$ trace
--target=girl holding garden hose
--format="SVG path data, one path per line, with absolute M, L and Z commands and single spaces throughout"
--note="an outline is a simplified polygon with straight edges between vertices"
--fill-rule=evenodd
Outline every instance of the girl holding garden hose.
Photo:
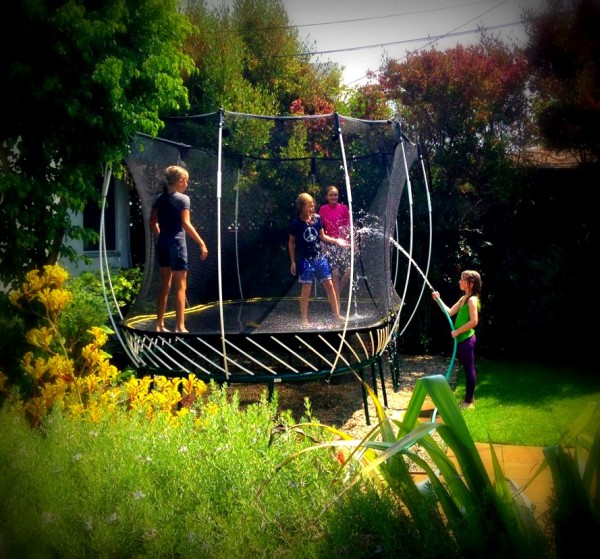
M 472 270 L 466 270 L 461 273 L 459 287 L 463 294 L 451 308 L 447 307 L 440 298 L 439 292 L 433 291 L 432 296 L 448 314 L 451 317 L 456 315 L 451 335 L 457 342 L 457 357 L 464 370 L 466 379 L 466 394 L 460 408 L 467 409 L 474 409 L 474 395 L 476 383 L 475 354 L 475 346 L 476 342 L 475 329 L 478 323 L 482 282 L 480 274 Z

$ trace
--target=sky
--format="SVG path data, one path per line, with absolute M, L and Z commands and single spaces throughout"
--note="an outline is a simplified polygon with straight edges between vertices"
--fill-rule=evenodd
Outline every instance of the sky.
M 384 57 L 402 60 L 408 51 L 425 50 L 433 46 L 441 51 L 453 47 L 458 43 L 467 44 L 477 43 L 479 39 L 477 28 L 499 26 L 489 31 L 494 35 L 498 34 L 505 40 L 525 41 L 524 25 L 509 25 L 522 20 L 523 8 L 538 10 L 546 4 L 547 0 L 282 0 L 292 24 L 297 26 L 300 38 L 310 43 L 312 52 L 318 51 L 322 54 L 313 56 L 312 61 L 332 61 L 344 66 L 344 83 L 352 88 L 369 82 L 366 76 L 368 70 L 378 70 Z M 435 42 L 433 38 L 446 37 Z

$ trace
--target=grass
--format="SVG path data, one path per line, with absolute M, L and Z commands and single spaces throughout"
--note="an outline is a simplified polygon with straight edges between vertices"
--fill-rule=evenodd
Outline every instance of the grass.
M 0 407 L 0 556 L 45 559 L 111 558 L 116 559 L 146 558 L 213 559 L 274 559 L 370 558 L 382 547 L 395 557 L 413 557 L 426 545 L 416 523 L 400 515 L 392 498 L 377 492 L 374 486 L 358 486 L 325 512 L 324 505 L 337 497 L 342 483 L 333 481 L 340 464 L 334 451 L 306 454 L 282 471 L 258 494 L 258 488 L 275 475 L 277 465 L 309 444 L 312 433 L 322 433 L 306 427 L 307 440 L 289 427 L 295 423 L 287 413 L 277 414 L 277 401 L 267 402 L 265 397 L 241 411 L 237 397 L 230 399 L 213 385 L 208 403 L 173 426 L 162 414 L 152 419 L 118 408 L 96 421 L 66 415 L 57 410 L 45 418 L 42 428 L 32 429 L 6 405 Z
M 394 491 L 417 505 L 425 498 L 390 461 L 388 486 L 367 483 L 346 487 L 358 472 L 349 460 L 341 470 L 338 444 L 325 452 L 305 453 L 307 447 L 322 437 L 322 429 L 301 425 L 302 437 L 289 412 L 278 413 L 277 393 L 271 403 L 263 399 L 241 410 L 236 394 L 231 400 L 213 386 L 206 404 L 174 425 L 159 414 L 153 421 L 119 408 L 97 420 L 69 417 L 56 411 L 47 417 L 40 429 L 31 429 L 5 405 L 0 408 L 0 555 L 8 557 L 114 558 L 151 557 L 234 559 L 248 557 L 294 559 L 412 557 L 452 559 L 465 556 L 442 524 L 434 531 L 429 515 L 406 515 Z M 409 416 L 416 422 L 425 395 L 423 386 L 432 386 L 431 396 L 445 421 L 441 433 L 463 432 L 463 437 L 451 436 L 449 446 L 456 441 L 464 463 L 474 463 L 462 417 L 481 439 L 518 444 L 555 444 L 571 417 L 576 418 L 586 402 L 600 398 L 600 381 L 557 367 L 479 359 L 476 410 L 461 412 L 453 406 L 465 392 L 460 378 L 455 392 L 442 380 L 447 392 L 442 393 L 431 378 L 419 380 L 421 399 L 416 398 Z M 487 485 L 473 485 L 457 493 L 462 501 L 473 504 L 486 497 Z M 390 457 L 411 443 L 402 442 L 387 449 L 377 442 Z M 450 509 L 458 516 L 470 511 L 461 505 Z M 438 463 L 450 463 L 443 452 L 437 455 Z M 553 426 L 540 434 L 534 429 L 549 423 Z M 451 507 L 456 485 L 446 503 Z M 467 484 L 480 478 L 466 475 Z M 446 469 L 443 476 L 452 478 L 452 470 Z M 406 429 L 412 429 L 412 421 L 406 419 Z M 479 471 L 473 465 L 465 471 Z M 299 457 L 289 464 L 290 455 Z
M 600 401 L 600 378 L 591 372 L 567 366 L 544 363 L 478 358 L 477 363 L 476 409 L 464 411 L 465 420 L 473 438 L 477 442 L 533 446 L 549 446 L 557 444 L 560 437 L 579 414 L 586 403 Z M 464 376 L 460 368 L 455 393 L 459 402 L 465 395 Z

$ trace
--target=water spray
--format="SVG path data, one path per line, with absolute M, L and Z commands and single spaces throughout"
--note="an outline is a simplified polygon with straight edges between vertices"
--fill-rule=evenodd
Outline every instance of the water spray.
M 400 252 L 406 256 L 410 263 L 420 274 L 432 292 L 432 293 L 436 291 L 426 276 L 411 256 L 394 238 L 389 238 L 392 245 L 397 248 Z M 448 381 L 453 368 L 456 354 L 457 346 L 456 338 L 453 338 L 453 350 L 450 362 L 445 376 Z M 445 306 L 442 302 L 440 296 L 434 300 L 436 301 L 446 317 L 449 323 L 451 331 L 454 327 L 454 326 L 451 318 Z

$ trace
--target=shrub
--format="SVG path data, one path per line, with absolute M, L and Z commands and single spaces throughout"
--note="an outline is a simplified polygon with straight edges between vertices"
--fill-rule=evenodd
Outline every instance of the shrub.
M 22 381 L 22 377 L 18 371 L 18 363 L 27 346 L 25 338 L 25 333 L 26 329 L 25 320 L 10 302 L 7 293 L 0 291 L 0 372 L 5 374 L 11 384 L 17 385 Z
M 308 446 L 308 442 L 290 428 L 294 420 L 287 413 L 277 414 L 277 394 L 270 403 L 264 393 L 261 401 L 241 411 L 236 394 L 230 399 L 225 391 L 211 385 L 207 399 L 175 424 L 164 411 L 150 417 L 120 407 L 96 421 L 88 416 L 75 417 L 56 407 L 35 430 L 5 406 L 0 412 L 0 537 L 7 557 L 115 558 L 162 557 L 228 559 L 235 558 L 364 558 L 376 556 L 413 557 L 419 553 L 419 540 L 410 521 L 398 516 L 390 499 L 377 497 L 371 488 L 350 490 L 334 509 L 319 515 L 323 505 L 339 491 L 339 485 L 330 483 L 338 464 L 333 453 L 306 454 L 287 469 L 258 496 L 256 490 L 286 456 Z M 278 437 L 270 437 L 274 428 Z

